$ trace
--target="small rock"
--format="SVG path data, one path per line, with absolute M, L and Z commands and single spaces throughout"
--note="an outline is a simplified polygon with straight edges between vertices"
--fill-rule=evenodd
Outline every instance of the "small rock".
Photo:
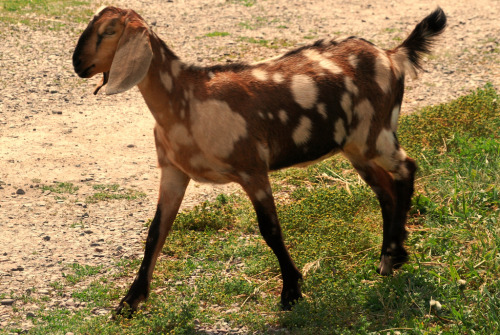
M 133 144 L 132 144 L 127 145 L 128 148 L 133 148 L 137 146 Z
M 2 299 L 1 301 L 0 299 L 0 304 L 2 305 L 9 306 L 13 305 L 14 301 L 13 299 Z
M 28 312 L 26 315 L 27 318 L 34 318 L 36 315 L 32 312 Z
M 92 234 L 94 232 L 91 230 L 85 230 L 84 233 L 88 234 Z
M 16 194 L 20 195 L 24 195 L 26 192 L 22 189 L 18 189 L 16 192 Z
M 45 241 L 50 241 L 51 237 L 49 236 L 44 236 L 43 239 Z

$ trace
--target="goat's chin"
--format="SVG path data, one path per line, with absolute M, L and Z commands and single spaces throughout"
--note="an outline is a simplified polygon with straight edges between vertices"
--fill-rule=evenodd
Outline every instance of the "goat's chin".
M 93 94 L 96 95 L 103 86 L 107 84 L 109 76 L 109 72 L 103 72 L 103 77 L 101 81 L 95 88 Z

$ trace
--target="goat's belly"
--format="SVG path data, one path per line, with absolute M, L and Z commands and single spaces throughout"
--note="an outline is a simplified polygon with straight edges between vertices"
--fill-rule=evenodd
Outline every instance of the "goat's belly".
M 340 147 L 334 143 L 324 143 L 324 145 L 319 145 L 315 147 L 311 147 L 306 150 L 303 148 L 298 147 L 284 151 L 278 151 L 278 154 L 274 156 L 271 160 L 269 167 L 271 171 L 277 170 L 289 167 L 305 167 L 314 164 L 334 155 L 340 151 Z
M 199 182 L 208 183 L 225 184 L 234 181 L 232 177 L 230 166 L 226 164 L 207 157 L 200 152 L 188 154 L 182 154 L 170 152 L 168 154 L 169 161 L 175 165 L 192 179 Z

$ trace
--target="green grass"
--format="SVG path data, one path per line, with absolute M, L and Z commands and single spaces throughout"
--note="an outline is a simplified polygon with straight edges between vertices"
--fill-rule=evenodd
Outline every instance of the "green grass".
M 49 192 L 61 194 L 75 194 L 79 189 L 79 187 L 72 184 L 73 183 L 65 182 L 56 182 L 52 185 L 41 185 L 40 187 L 43 193 L 44 192 Z
M 72 23 L 77 22 L 87 22 L 93 13 L 92 9 L 97 3 L 86 0 L 0 0 L 0 22 L 15 24 L 20 22 L 25 25 L 38 29 L 60 30 L 67 27 L 71 27 Z
M 117 184 L 97 184 L 92 186 L 96 192 L 90 196 L 86 198 L 86 203 L 95 203 L 100 201 L 117 200 L 123 200 L 121 199 L 130 200 L 134 200 L 146 197 L 145 193 L 136 190 L 130 189 L 126 189 Z
M 226 3 L 237 4 L 238 4 L 242 5 L 246 7 L 250 7 L 254 6 L 257 2 L 257 0 L 226 0 Z
M 227 32 L 214 31 L 216 32 L 214 32 L 208 33 L 203 36 L 206 37 L 223 37 L 228 36 L 231 34 Z
M 264 47 L 272 49 L 276 49 L 286 47 L 290 47 L 294 45 L 294 43 L 288 40 L 284 39 L 278 39 L 276 38 L 272 40 L 262 39 L 263 38 L 243 37 L 239 37 L 239 41 L 258 45 L 262 47 Z
M 113 309 L 125 292 L 120 283 L 130 283 L 139 266 L 139 261 L 118 261 L 114 275 L 77 265 L 68 266 L 74 279 L 53 283 L 58 292 L 69 289 L 74 300 L 88 303 L 85 308 L 72 312 L 59 308 L 52 311 L 42 308 L 33 321 L 35 326 L 29 333 L 37 334 L 73 332 L 77 334 L 143 334 L 147 333 L 202 334 L 199 330 L 223 321 L 233 328 L 256 334 L 393 334 L 397 332 L 408 334 L 491 334 L 500 332 L 500 238 L 499 211 L 500 149 L 498 131 L 500 125 L 499 96 L 490 84 L 450 103 L 426 108 L 417 113 L 401 118 L 399 135 L 400 141 L 410 155 L 416 158 L 419 164 L 413 207 L 408 221 L 410 262 L 391 277 L 381 277 L 375 273 L 381 240 L 381 217 L 376 199 L 370 189 L 362 182 L 344 159 L 336 157 L 305 169 L 291 169 L 273 174 L 272 178 L 285 239 L 294 260 L 305 276 L 303 286 L 304 299 L 290 312 L 280 312 L 278 306 L 281 283 L 279 268 L 275 257 L 260 236 L 251 204 L 242 195 L 220 196 L 213 202 L 205 202 L 192 210 L 179 215 L 164 247 L 153 278 L 150 298 L 133 318 L 110 321 L 107 315 L 96 315 L 92 311 Z M 72 287 L 84 279 L 92 281 L 86 288 Z M 17 329 L 13 326 L 4 333 Z

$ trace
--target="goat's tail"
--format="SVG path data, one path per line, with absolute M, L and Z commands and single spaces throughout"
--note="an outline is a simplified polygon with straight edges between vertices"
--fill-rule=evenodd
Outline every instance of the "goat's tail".
M 429 54 L 432 45 L 436 38 L 443 32 L 446 27 L 447 18 L 443 10 L 439 7 L 420 22 L 402 44 L 392 51 L 394 51 L 394 60 L 399 63 L 400 68 L 405 72 L 409 72 L 416 76 L 416 72 L 422 68 L 421 63 L 421 59 L 424 54 Z

